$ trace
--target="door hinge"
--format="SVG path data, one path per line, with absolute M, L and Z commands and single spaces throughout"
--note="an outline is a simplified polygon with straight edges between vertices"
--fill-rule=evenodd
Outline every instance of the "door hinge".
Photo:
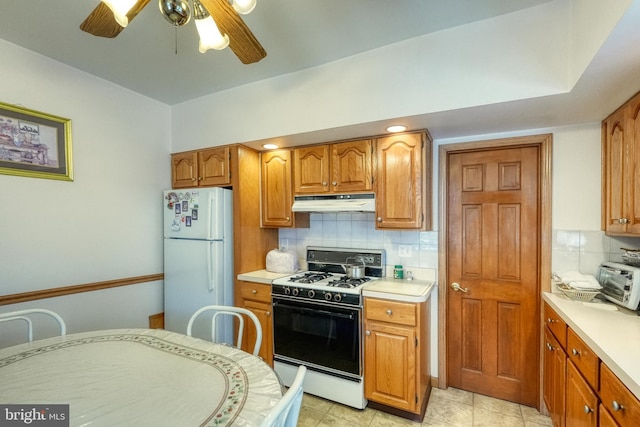
M 416 393 L 415 398 L 415 402 L 417 405 L 419 398 L 418 400 L 418 396 Z
M 415 341 L 415 346 L 418 347 L 418 339 L 416 336 Z

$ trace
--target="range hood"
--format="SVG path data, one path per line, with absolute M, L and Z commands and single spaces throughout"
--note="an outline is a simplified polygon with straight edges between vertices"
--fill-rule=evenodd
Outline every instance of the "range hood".
M 343 194 L 321 195 L 299 196 L 294 196 L 294 201 L 292 208 L 292 212 L 375 212 L 375 195 L 371 193 L 365 194 Z

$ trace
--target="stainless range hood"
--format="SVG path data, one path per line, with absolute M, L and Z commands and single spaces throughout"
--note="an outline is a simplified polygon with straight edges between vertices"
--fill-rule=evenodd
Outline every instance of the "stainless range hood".
M 371 193 L 365 194 L 341 194 L 323 195 L 295 196 L 292 208 L 292 212 L 375 212 L 375 195 Z

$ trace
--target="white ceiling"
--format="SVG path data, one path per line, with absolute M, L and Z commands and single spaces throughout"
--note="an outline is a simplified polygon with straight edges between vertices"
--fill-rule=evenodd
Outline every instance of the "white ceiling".
M 172 105 L 218 91 L 260 80 L 301 70 L 426 34 L 546 3 L 551 0 L 259 0 L 255 11 L 243 18 L 267 52 L 267 57 L 257 64 L 243 65 L 229 49 L 199 54 L 197 47 L 197 33 L 192 22 L 176 31 L 160 14 L 156 0 L 152 0 L 130 25 L 115 39 L 97 38 L 79 30 L 79 25 L 97 4 L 99 0 L 2 0 L 0 19 L 0 38 L 100 77 L 164 103 Z M 466 122 L 459 122 L 460 110 L 437 113 L 406 119 L 413 128 L 428 127 L 436 138 L 551 126 L 600 120 L 640 88 L 640 15 L 636 0 L 589 66 L 576 86 L 569 94 L 471 108 L 465 111 Z

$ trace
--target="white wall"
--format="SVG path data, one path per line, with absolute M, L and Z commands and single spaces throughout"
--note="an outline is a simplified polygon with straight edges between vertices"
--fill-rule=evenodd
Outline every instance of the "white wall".
M 159 273 L 163 271 L 161 227 L 161 190 L 170 186 L 170 107 L 1 40 L 0 41 L 1 73 L 0 86 L 0 101 L 71 119 L 74 182 L 0 175 L 0 296 L 9 294 Z M 162 311 L 162 282 L 135 285 L 70 297 L 62 303 L 53 299 L 37 301 L 34 305 L 60 309 L 62 316 L 70 320 L 69 332 L 117 326 L 147 326 L 146 316 Z M 16 306 L 0 306 L 0 312 L 13 310 Z

